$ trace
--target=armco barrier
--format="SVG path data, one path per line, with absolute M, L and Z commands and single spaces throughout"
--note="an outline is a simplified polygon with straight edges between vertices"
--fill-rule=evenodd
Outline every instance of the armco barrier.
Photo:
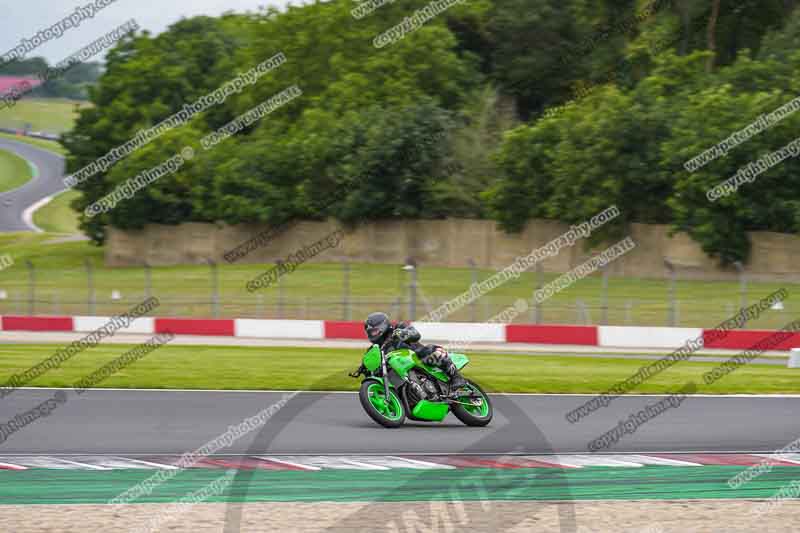
M 78 316 L 74 318 L 74 331 L 81 332 L 92 332 L 104 326 L 110 322 L 111 317 L 92 317 Z M 120 328 L 120 333 L 136 333 L 147 334 L 155 332 L 154 318 L 148 317 L 140 317 L 135 319 L 126 327 Z
M 481 342 L 500 343 L 505 342 L 505 326 L 501 324 L 471 323 L 446 323 L 424 322 L 413 322 L 414 326 L 419 330 L 423 338 L 427 340 L 445 342 Z M 325 321 L 324 326 L 326 339 L 343 339 L 366 340 L 364 331 L 363 322 L 347 321 Z
M 703 336 L 706 348 L 746 350 L 775 332 L 767 330 L 731 330 L 722 338 L 711 340 L 711 330 L 692 328 L 546 325 L 512 325 L 477 323 L 413 323 L 423 335 L 423 341 L 446 343 L 517 343 L 594 346 L 628 348 L 661 348 L 674 351 L 690 339 Z M 180 335 L 227 336 L 278 339 L 345 339 L 366 341 L 362 322 L 348 321 L 164 318 L 140 317 L 120 332 L 148 334 L 170 332 Z M 63 332 L 89 332 L 101 327 L 109 321 L 109 317 L 47 317 L 3 316 L 0 320 L 0 329 L 8 331 Z M 774 349 L 786 351 L 800 347 L 800 333 L 795 333 Z
M 701 328 L 640 327 L 614 326 L 598 326 L 599 334 L 598 345 L 606 347 L 635 348 L 642 347 L 674 349 L 682 345 L 689 340 L 698 338 L 704 333 Z
M 445 323 L 423 322 L 413 322 L 414 327 L 420 332 L 423 339 L 452 343 L 463 343 L 478 342 L 501 343 L 506 342 L 506 328 L 505 324 L 485 323 Z M 363 326 L 362 328 L 362 339 L 363 337 Z
M 74 331 L 74 322 L 72 317 L 38 317 L 16 316 L 2 316 L 2 329 L 8 331 Z
M 325 339 L 324 325 L 322 321 L 300 320 L 269 320 L 247 319 L 235 319 L 235 336 L 240 337 L 268 338 L 277 339 L 287 338 L 290 339 Z
M 541 325 L 506 325 L 506 341 L 510 343 L 559 344 L 598 346 L 598 326 Z
M 234 319 L 204 319 L 162 318 L 155 318 L 155 333 L 165 333 L 170 332 L 174 334 L 195 335 L 226 336 L 234 336 L 235 330 L 235 323 Z
M 327 321 L 324 321 L 324 338 L 329 339 L 355 339 L 364 340 L 365 338 L 363 323 L 359 322 Z
M 714 335 L 710 335 L 716 330 L 703 330 L 704 346 L 708 348 L 731 349 L 748 349 L 771 336 L 776 331 L 766 330 L 732 330 L 725 332 L 718 332 Z M 790 350 L 791 348 L 800 347 L 800 333 L 793 333 L 792 335 L 774 347 L 773 350 Z

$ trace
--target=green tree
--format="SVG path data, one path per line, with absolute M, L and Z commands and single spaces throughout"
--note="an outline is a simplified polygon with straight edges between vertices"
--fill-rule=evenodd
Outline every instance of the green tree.
M 410 6 L 386 6 L 365 20 L 354 20 L 346 3 L 317 3 L 280 12 L 272 9 L 253 17 L 196 18 L 182 21 L 154 39 L 145 33 L 116 47 L 110 55 L 107 71 L 92 96 L 95 107 L 84 112 L 66 141 L 72 172 L 132 138 L 138 130 L 153 125 L 242 72 L 282 51 L 288 62 L 236 96 L 195 118 L 190 127 L 198 139 L 292 85 L 300 86 L 302 96 L 277 110 L 208 153 L 199 153 L 191 166 L 159 181 L 168 191 L 170 181 L 190 183 L 179 206 L 165 196 L 147 196 L 148 205 L 126 210 L 124 227 L 140 227 L 147 223 L 175 223 L 179 221 L 280 222 L 289 218 L 323 216 L 334 212 L 320 209 L 317 194 L 339 188 L 344 177 L 354 180 L 347 199 L 335 212 L 343 220 L 394 217 L 443 216 L 451 204 L 431 200 L 443 193 L 431 184 L 442 180 L 441 170 L 449 142 L 432 143 L 421 148 L 414 138 L 450 129 L 450 117 L 480 85 L 477 57 L 460 47 L 444 16 L 437 17 L 390 46 L 378 49 L 373 44 L 374 37 L 402 21 Z M 113 168 L 78 186 L 86 196 L 76 205 L 85 207 L 110 191 L 119 179 Z M 121 218 L 114 214 L 83 221 L 97 242 L 103 242 L 105 224 L 123 227 Z M 155 155 L 170 156 L 155 148 L 120 171 L 127 175 L 155 162 Z M 407 158 L 413 147 L 417 155 Z

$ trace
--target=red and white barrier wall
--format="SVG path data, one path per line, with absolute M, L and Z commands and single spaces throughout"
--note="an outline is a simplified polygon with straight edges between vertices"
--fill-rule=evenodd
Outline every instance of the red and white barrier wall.
M 654 348 L 675 349 L 688 340 L 703 336 L 706 348 L 735 349 L 747 349 L 774 332 L 766 330 L 735 330 L 718 339 L 710 340 L 711 330 L 694 328 L 546 325 L 515 325 L 476 323 L 425 323 L 415 323 L 425 340 L 454 343 L 520 343 L 635 348 Z M 159 318 L 143 317 L 135 320 L 121 332 L 147 334 L 170 332 L 181 335 L 229 336 L 257 338 L 314 340 L 331 339 L 366 340 L 361 322 L 301 320 Z M 2 316 L 0 320 L 0 330 L 13 331 L 90 332 L 107 324 L 111 317 L 46 317 Z M 777 346 L 776 350 L 787 350 L 800 346 L 800 333 L 795 333 Z

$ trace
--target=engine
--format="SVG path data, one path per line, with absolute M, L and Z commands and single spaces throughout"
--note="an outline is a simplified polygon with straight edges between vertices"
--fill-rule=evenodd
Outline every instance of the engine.
M 434 400 L 437 399 L 441 392 L 434 380 L 420 372 L 412 370 L 409 374 L 409 379 L 413 396 L 418 396 L 418 398 L 414 398 L 414 403 L 422 399 Z

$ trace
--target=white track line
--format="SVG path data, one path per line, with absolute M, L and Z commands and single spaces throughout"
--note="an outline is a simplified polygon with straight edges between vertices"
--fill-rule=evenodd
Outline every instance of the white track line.
M 20 463 L 24 466 L 32 468 L 40 468 L 63 469 L 73 470 L 78 469 L 101 470 L 111 470 L 107 468 L 70 460 L 62 457 L 56 457 L 52 455 L 36 455 L 27 457 L 17 456 L 10 456 L 12 461 L 16 463 Z M 64 457 L 75 457 L 77 454 L 71 454 Z
M 567 466 L 599 466 L 622 467 L 632 467 L 636 468 L 644 466 L 642 464 L 630 461 L 625 461 L 613 459 L 601 456 L 579 455 L 578 454 L 572 455 L 565 454 L 553 456 L 553 460 L 560 464 Z M 536 460 L 537 456 L 530 456 Z M 537 457 L 541 460 L 543 460 L 541 456 Z
M 678 466 L 704 466 L 703 464 L 699 463 L 675 459 L 669 459 L 651 456 L 646 454 L 634 454 L 630 455 L 624 454 L 617 454 L 608 457 L 612 459 L 626 461 L 628 460 L 647 465 Z
M 413 467 L 411 468 L 432 469 L 456 469 L 455 466 L 422 461 L 417 460 L 403 457 L 395 456 L 386 456 L 387 459 L 395 460 L 396 459 L 406 462 L 420 465 L 417 467 Z M 369 457 L 368 455 L 363 457 Z
M 417 460 L 405 457 L 392 455 L 375 456 L 355 454 L 333 455 L 316 455 L 249 455 L 245 457 L 263 460 L 275 464 L 284 465 L 306 471 L 337 470 L 354 470 L 383 471 L 395 469 L 415 469 L 430 470 L 457 469 L 457 466 Z M 11 458 L 18 464 L 0 462 L 0 469 L 15 470 L 26 470 L 30 468 L 42 468 L 76 470 L 112 470 L 146 468 L 181 470 L 176 466 L 135 459 L 121 455 L 112 456 L 92 455 L 68 455 L 70 459 L 48 455 L 35 455 L 37 456 Z M 708 464 L 652 456 L 647 454 L 621 454 L 611 455 L 563 454 L 559 455 L 529 454 L 520 458 L 551 464 L 553 468 L 611 467 L 616 468 L 638 468 L 647 465 L 670 467 L 702 467 Z M 751 454 L 766 459 L 761 463 L 769 463 L 769 459 L 776 460 L 785 460 L 800 465 L 800 460 L 785 459 L 777 454 Z M 457 454 L 438 454 L 440 458 Z M 221 457 L 213 455 L 212 459 Z
M 39 233 L 43 233 L 44 231 L 33 223 L 33 215 L 35 211 L 49 203 L 56 195 L 61 193 L 56 193 L 56 194 L 46 197 L 38 201 L 24 210 L 22 214 L 23 222 L 33 231 Z M 27 162 L 31 169 L 32 173 L 32 182 L 36 181 L 41 176 L 38 166 L 34 163 L 27 159 L 23 158 Z
M 33 223 L 33 216 L 36 211 L 51 202 L 59 193 L 52 195 L 41 199 L 24 210 L 22 215 L 23 221 L 32 231 L 39 233 L 44 233 L 44 231 Z
M 760 457 L 764 457 L 773 460 L 787 462 L 796 464 L 800 464 L 800 454 L 788 454 L 774 453 L 770 454 L 761 453 L 757 454 L 752 454 Z
M 161 469 L 174 470 L 179 470 L 180 468 L 176 466 L 168 464 L 151 462 L 127 457 L 121 457 L 127 461 L 129 461 L 144 464 L 142 465 L 154 466 Z
M 532 460 L 563 467 L 572 468 L 582 468 L 584 465 L 577 464 L 566 460 L 562 460 L 560 456 L 554 455 L 526 455 L 522 457 Z
M 83 463 L 96 464 L 107 469 L 135 469 L 154 468 L 173 470 L 178 470 L 179 468 L 171 465 L 167 465 L 120 456 L 84 455 L 77 455 L 73 458 Z
M 386 467 L 357 461 L 353 459 L 354 453 L 346 456 L 340 456 L 336 457 L 321 455 L 299 457 L 294 455 L 278 456 L 279 459 L 287 463 L 295 466 L 308 467 L 312 467 L 320 469 L 351 469 L 374 470 L 390 470 Z M 270 456 L 260 456 L 261 458 L 273 460 Z
M 321 470 L 321 468 L 293 462 L 268 456 L 251 456 L 261 459 L 277 463 L 295 467 L 310 471 L 317 471 Z
M 688 450 L 684 451 L 666 450 L 645 450 L 643 451 L 619 452 L 612 454 L 588 454 L 582 451 L 546 452 L 506 452 L 502 451 L 477 453 L 473 452 L 429 452 L 407 451 L 369 452 L 317 452 L 313 453 L 293 452 L 274 452 L 276 457 L 338 457 L 367 456 L 384 457 L 388 455 L 393 456 L 423 456 L 436 457 L 459 456 L 465 457 L 500 456 L 531 457 L 536 456 L 554 458 L 560 456 L 572 455 L 577 456 L 583 455 L 595 457 L 661 454 L 676 455 L 696 454 L 715 455 L 724 455 L 737 454 L 762 456 L 767 455 L 779 455 L 765 450 Z M 82 454 L 57 452 L 44 454 L 26 453 L 14 453 L 0 454 L 0 459 L 11 457 L 17 458 L 52 457 L 100 456 L 113 457 L 148 457 L 159 456 L 179 458 L 183 455 L 173 452 L 152 451 L 146 452 L 127 453 L 123 452 Z M 212 454 L 211 458 L 237 457 L 253 457 L 274 460 L 271 456 L 260 456 L 249 453 Z
M 85 463 L 70 460 L 66 459 L 60 459 L 61 461 L 75 465 L 82 468 L 86 468 L 94 470 L 111 470 L 111 468 Z

